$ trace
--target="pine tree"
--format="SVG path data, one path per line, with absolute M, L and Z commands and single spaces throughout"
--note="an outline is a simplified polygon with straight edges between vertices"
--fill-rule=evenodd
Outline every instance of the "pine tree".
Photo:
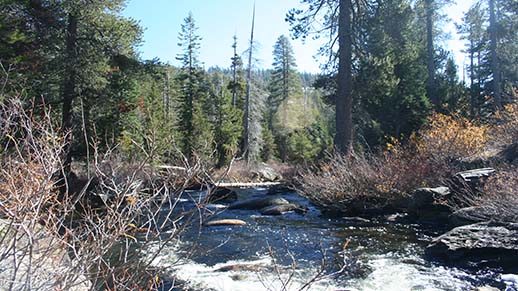
M 198 28 L 191 12 L 184 20 L 179 37 L 179 45 L 184 51 L 176 57 L 181 63 L 181 69 L 176 79 L 180 88 L 178 104 L 178 128 L 181 134 L 180 146 L 181 152 L 191 161 L 195 150 L 207 152 L 206 148 L 210 146 L 211 140 L 205 133 L 210 130 L 210 124 L 207 128 L 208 123 L 206 115 L 204 113 L 204 106 L 207 101 L 206 91 L 204 89 L 205 81 L 198 57 L 200 46 L 201 37 L 197 33 Z M 195 145 L 197 141 L 202 143 L 200 148 Z
M 435 76 L 436 65 L 435 64 L 434 36 L 434 0 L 425 0 L 426 27 L 426 59 L 428 76 L 427 77 L 427 96 L 429 99 L 435 106 L 437 109 L 439 106 L 439 102 L 438 97 L 435 91 L 436 87 Z
M 353 120 L 352 116 L 353 98 L 352 94 L 353 90 L 352 85 L 353 43 L 357 36 L 353 32 L 358 32 L 356 25 L 361 23 L 358 18 L 361 14 L 359 10 L 363 9 L 365 3 L 361 1 L 343 0 L 337 1 L 311 0 L 303 0 L 302 2 L 307 5 L 307 10 L 291 10 L 287 16 L 287 20 L 291 23 L 293 32 L 295 36 L 304 38 L 313 33 L 322 33 L 329 30 L 331 36 L 330 40 L 320 51 L 327 54 L 331 61 L 328 65 L 329 68 L 336 68 L 335 60 L 337 55 L 338 61 L 336 75 L 337 92 L 335 97 L 336 115 L 335 114 L 336 124 L 335 145 L 338 151 L 346 155 L 352 152 L 353 146 Z M 324 23 L 319 27 L 314 27 L 315 19 L 324 19 Z M 338 43 L 338 54 L 334 53 L 334 45 Z
M 422 57 L 423 47 L 418 28 L 416 14 L 407 0 L 387 0 L 381 4 L 373 6 L 373 11 L 365 16 L 363 31 L 368 37 L 361 48 L 364 53 L 360 59 L 358 75 L 355 80 L 358 94 L 362 101 L 362 108 L 358 109 L 361 113 L 359 120 L 361 133 L 369 146 L 384 144 L 384 137 L 389 136 L 398 138 L 409 135 L 423 124 L 427 115 L 430 104 L 426 96 L 426 76 L 427 66 Z
M 89 129 L 95 126 L 96 121 L 93 112 L 107 113 L 113 108 L 100 104 L 101 97 L 114 96 L 114 92 L 110 92 L 112 76 L 127 68 L 123 66 L 118 67 L 120 60 L 132 59 L 136 57 L 134 48 L 140 37 L 141 31 L 136 22 L 119 16 L 124 4 L 123 0 L 94 1 L 80 2 L 68 0 L 66 1 L 11 1 L 1 1 L 0 6 L 2 16 L 7 15 L 6 20 L 10 22 L 7 26 L 0 25 L 0 35 L 9 38 L 11 43 L 16 45 L 9 58 L 2 58 L 2 64 L 16 71 L 21 80 L 26 80 L 24 85 L 30 97 L 41 96 L 36 100 L 43 105 L 61 105 L 61 129 L 66 141 L 63 158 L 65 173 L 69 172 L 72 155 L 83 155 L 92 134 Z M 81 121 L 77 113 L 81 110 Z
M 267 111 L 267 116 L 268 126 L 275 138 L 278 147 L 281 160 L 286 161 L 288 148 L 287 144 L 287 135 L 290 129 L 288 126 L 290 120 L 297 117 L 291 113 L 288 102 L 295 105 L 295 98 L 302 100 L 301 82 L 300 77 L 296 69 L 296 62 L 292 48 L 288 38 L 282 34 L 278 39 L 274 46 L 273 55 L 274 58 L 272 75 L 271 75 L 269 87 L 270 94 L 268 98 Z M 297 125 L 303 125 L 297 120 Z M 303 114 L 306 113 L 299 110 L 299 113 Z M 274 149 L 270 149 L 269 152 L 274 152 Z
M 518 96 L 518 69 L 518 35 L 515 30 L 518 26 L 518 4 L 516 0 L 498 0 L 498 27 L 500 28 L 498 32 L 498 38 L 499 44 L 498 49 L 499 67 L 501 75 L 500 84 L 502 99 L 502 103 L 509 103 Z
M 485 27 L 486 17 L 480 3 L 475 3 L 465 14 L 460 25 L 457 25 L 457 29 L 462 35 L 462 39 L 467 40 L 467 46 L 465 50 L 469 58 L 468 73 L 469 71 L 470 84 L 469 88 L 470 96 L 470 114 L 473 119 L 480 113 L 480 108 L 482 92 L 481 83 L 480 69 L 481 65 L 477 60 L 481 59 L 480 54 L 483 53 L 485 47 L 486 39 Z
M 236 156 L 239 148 L 239 144 L 241 136 L 242 124 L 242 110 L 233 105 L 233 95 L 225 85 L 228 81 L 226 77 L 221 71 L 215 71 L 210 73 L 211 81 L 211 98 L 214 109 L 214 137 L 216 148 L 216 166 L 221 167 L 230 162 L 231 159 Z
M 501 79 L 500 65 L 498 53 L 498 43 L 499 39 L 498 34 L 498 27 L 497 29 L 498 22 L 495 9 L 495 0 L 489 0 L 489 24 L 490 46 L 491 69 L 492 73 L 492 84 L 494 103 L 495 108 L 498 110 L 502 108 L 501 83 L 500 79 Z
M 273 70 L 269 86 L 270 94 L 268 102 L 269 109 L 273 116 L 281 103 L 289 98 L 293 94 L 297 92 L 301 93 L 301 81 L 296 69 L 297 66 L 292 47 L 289 40 L 286 36 L 281 35 L 277 40 L 274 46 L 273 55 L 274 60 L 273 63 Z
M 234 36 L 232 45 L 233 51 L 233 56 L 231 59 L 231 68 L 232 80 L 229 82 L 228 87 L 232 94 L 232 105 L 236 108 L 243 108 L 245 88 L 246 84 L 244 75 L 243 62 L 241 56 L 237 52 L 237 38 L 238 37 Z

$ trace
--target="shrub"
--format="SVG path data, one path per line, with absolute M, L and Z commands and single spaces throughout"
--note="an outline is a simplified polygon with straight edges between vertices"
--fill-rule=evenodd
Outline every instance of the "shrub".
M 496 113 L 492 121 L 493 125 L 491 132 L 491 140 L 497 141 L 501 143 L 506 144 L 518 143 L 518 104 L 508 104 L 504 106 L 504 109 Z
M 436 113 L 431 116 L 427 127 L 415 134 L 404 144 L 394 138 L 390 138 L 385 150 L 372 154 L 358 154 L 347 157 L 332 155 L 322 165 L 302 170 L 296 181 L 300 192 L 325 209 L 341 212 L 346 212 L 351 210 L 358 211 L 369 208 L 398 207 L 399 200 L 419 187 L 436 187 L 459 170 L 453 161 L 469 156 L 480 154 L 487 142 L 488 128 L 484 126 L 480 126 L 460 116 L 448 116 Z
M 459 159 L 474 156 L 479 154 L 483 151 L 488 141 L 488 134 L 489 130 L 488 126 L 483 125 L 479 125 L 459 115 L 446 115 L 438 113 L 434 113 L 429 119 L 428 126 L 412 136 L 409 141 L 414 144 L 418 152 L 431 158 L 439 160 L 444 160 Z
M 177 226 L 178 218 L 173 213 L 173 207 L 162 208 L 162 204 L 175 205 L 179 189 L 170 186 L 179 184 L 179 176 L 160 176 L 144 163 L 129 165 L 116 160 L 111 152 L 102 155 L 96 151 L 88 177 L 82 179 L 68 174 L 64 182 L 62 173 L 63 139 L 52 124 L 49 112 L 43 112 L 42 117 L 24 109 L 19 101 L 10 101 L 0 108 L 0 131 L 6 137 L 2 142 L 0 181 L 0 265 L 3 270 L 0 274 L 0 284 L 10 290 L 72 290 L 76 287 L 91 288 L 106 290 L 147 290 L 160 284 L 157 276 L 161 271 L 148 266 L 163 246 L 176 238 L 182 227 Z M 145 258 L 137 251 L 150 245 L 158 246 L 156 253 L 146 254 Z M 161 235 L 168 230 L 167 238 Z
M 518 222 L 518 169 L 515 167 L 511 167 L 504 170 L 500 170 L 497 174 L 489 179 L 486 184 L 482 193 L 471 201 L 471 205 L 479 207 L 484 215 L 495 221 L 510 222 Z

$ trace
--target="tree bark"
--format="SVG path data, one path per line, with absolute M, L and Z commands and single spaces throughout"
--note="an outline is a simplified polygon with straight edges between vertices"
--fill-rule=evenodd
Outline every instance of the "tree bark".
M 352 151 L 353 133 L 352 110 L 352 22 L 352 5 L 351 0 L 340 0 L 338 36 L 339 48 L 339 62 L 337 80 L 336 117 L 336 128 L 335 145 L 337 150 L 342 154 L 349 155 Z
M 73 102 L 76 97 L 76 77 L 77 73 L 75 67 L 77 64 L 77 30 L 78 20 L 76 15 L 71 12 L 68 16 L 68 23 L 66 33 L 66 51 L 67 61 L 65 73 L 65 78 L 63 90 L 62 121 L 62 132 L 65 138 L 65 143 L 63 161 L 63 166 L 66 176 L 70 171 L 72 159 L 71 146 L 73 138 L 73 112 L 72 108 Z
M 497 23 L 495 9 L 495 0 L 489 0 L 490 20 L 490 29 L 489 27 L 490 35 L 490 40 L 491 62 L 491 68 L 493 76 L 493 81 L 492 85 L 493 89 L 495 110 L 501 109 L 502 105 L 500 85 L 500 71 L 498 59 L 497 46 L 498 37 L 497 36 Z
M 252 22 L 250 43 L 247 73 L 246 84 L 245 110 L 244 115 L 244 135 L 243 150 L 245 157 L 246 162 L 249 163 L 250 161 L 250 156 L 249 149 L 251 137 L 250 136 L 250 98 L 251 76 L 252 64 L 253 42 L 254 37 L 255 15 L 255 2 L 254 4 L 253 17 Z
M 470 106 L 470 113 L 472 118 L 475 118 L 476 115 L 477 101 L 475 93 L 475 86 L 474 65 L 474 42 L 471 38 L 470 43 L 470 50 L 469 54 L 470 62 L 470 95 L 471 99 Z
M 428 75 L 426 87 L 427 97 L 437 109 L 439 105 L 439 101 L 435 93 L 435 63 L 434 59 L 433 26 L 433 0 L 425 0 L 426 26 L 426 35 L 427 41 L 426 45 L 427 53 L 427 69 Z

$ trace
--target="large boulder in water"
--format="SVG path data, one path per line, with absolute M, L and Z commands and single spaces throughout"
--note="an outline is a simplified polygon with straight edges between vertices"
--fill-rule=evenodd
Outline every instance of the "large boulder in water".
M 305 214 L 308 210 L 308 208 L 300 205 L 293 204 L 289 203 L 291 204 L 272 205 L 261 209 L 260 212 L 263 215 L 282 215 L 286 213 L 294 211 L 300 214 Z
M 210 190 L 208 195 L 207 196 L 207 201 L 210 203 L 214 203 L 229 202 L 234 201 L 238 199 L 238 195 L 237 194 L 233 189 L 222 187 L 215 187 Z
M 434 239 L 430 245 L 426 248 L 426 254 L 431 257 L 450 264 L 463 267 L 474 268 L 488 267 L 501 268 L 505 271 L 513 273 L 518 271 L 518 230 L 518 223 L 496 223 L 484 222 L 475 224 L 458 227 Z
M 418 211 L 418 210 L 434 208 L 444 204 L 440 202 L 445 202 L 448 198 L 450 194 L 450 189 L 447 187 L 437 187 L 435 188 L 420 188 L 415 190 L 412 194 L 409 203 L 409 208 L 412 210 Z
M 254 178 L 260 181 L 267 182 L 273 182 L 277 181 L 282 180 L 282 176 L 272 168 L 267 166 L 262 166 L 257 169 L 254 170 L 253 173 Z
M 282 205 L 289 204 L 291 203 L 287 200 L 283 198 L 277 197 L 262 197 L 260 198 L 253 198 L 246 200 L 242 201 L 238 201 L 231 204 L 228 209 L 239 209 L 252 210 L 256 210 L 264 208 L 268 206 L 277 205 Z
M 407 211 L 417 216 L 420 221 L 424 223 L 431 223 L 435 224 L 440 223 L 448 223 L 451 210 L 447 203 L 450 198 L 450 189 L 447 187 L 437 187 L 435 188 L 421 188 L 417 189 L 406 199 L 408 202 L 408 206 Z

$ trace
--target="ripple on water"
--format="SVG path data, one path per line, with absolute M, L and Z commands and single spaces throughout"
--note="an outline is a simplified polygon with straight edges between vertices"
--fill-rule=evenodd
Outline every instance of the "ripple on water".
M 286 281 L 291 278 L 284 290 L 298 290 L 317 273 L 323 257 L 327 264 L 325 270 L 327 274 L 338 270 L 343 262 L 342 253 L 344 242 L 349 242 L 345 252 L 347 268 L 342 275 L 326 278 L 311 287 L 310 290 L 356 290 L 367 291 L 374 290 L 392 291 L 470 290 L 481 284 L 486 276 L 491 283 L 495 274 L 489 271 L 486 273 L 470 273 L 465 271 L 433 264 L 422 258 L 425 246 L 435 234 L 431 231 L 421 229 L 414 225 L 392 224 L 377 222 L 362 224 L 348 223 L 341 219 L 322 217 L 319 211 L 307 201 L 293 193 L 288 193 L 282 197 L 309 207 L 309 212 L 305 215 L 291 214 L 280 216 L 263 216 L 254 211 L 234 210 L 224 210 L 217 217 L 222 219 L 229 218 L 244 220 L 249 225 L 236 227 L 227 226 L 193 229 L 182 235 L 183 247 L 163 249 L 160 260 L 155 264 L 169 266 L 180 260 L 181 264 L 172 268 L 171 273 L 181 280 L 188 282 L 196 290 L 281 290 Z M 238 268 L 225 272 L 217 271 L 223 267 L 227 267 L 232 265 L 260 265 L 265 267 L 252 271 L 246 268 Z M 240 197 L 253 197 L 264 195 L 264 191 L 248 191 L 240 190 Z M 199 199 L 202 194 L 188 193 L 192 198 Z M 188 250 L 191 256 L 186 258 L 184 249 Z M 273 260 L 280 268 L 274 268 Z

